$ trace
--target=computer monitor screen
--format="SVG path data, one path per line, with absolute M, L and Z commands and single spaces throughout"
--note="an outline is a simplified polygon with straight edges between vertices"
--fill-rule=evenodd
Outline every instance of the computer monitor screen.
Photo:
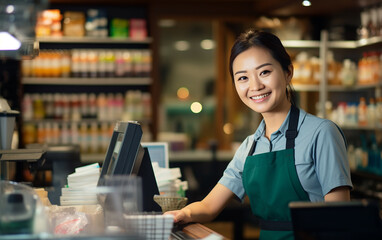
M 169 164 L 168 147 L 168 143 L 166 142 L 141 142 L 142 146 L 147 148 L 150 155 L 150 158 L 152 162 L 157 162 L 160 168 L 169 168 Z
M 294 235 L 296 240 L 310 239 L 315 240 L 354 239 L 382 239 L 381 226 L 381 219 L 379 213 L 379 206 L 373 202 L 363 201 L 350 201 L 348 202 L 321 202 L 317 203 L 307 202 L 293 202 L 289 205 L 291 213 Z
M 136 122 L 118 122 L 114 128 L 112 137 L 103 163 L 99 181 L 98 184 L 100 185 L 105 175 L 135 175 L 142 178 L 142 185 L 143 211 L 161 211 L 160 206 L 153 200 L 153 196 L 159 193 L 149 154 L 147 149 L 143 148 L 140 143 L 143 133 L 140 124 Z
M 106 174 L 106 175 L 110 175 L 115 172 L 115 169 L 118 157 L 119 154 L 122 146 L 122 143 L 124 135 L 123 133 L 118 133 L 116 142 L 112 152 L 111 153 L 110 162 L 107 169 Z

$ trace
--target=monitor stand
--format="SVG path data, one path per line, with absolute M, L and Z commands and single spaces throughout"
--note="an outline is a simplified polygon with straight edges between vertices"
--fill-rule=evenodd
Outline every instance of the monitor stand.
M 157 185 L 156 180 L 152 166 L 151 160 L 148 151 L 147 147 L 143 148 L 141 146 L 138 155 L 141 155 L 136 159 L 141 159 L 141 161 L 137 175 L 141 177 L 142 181 L 142 206 L 144 212 L 161 212 L 162 210 L 160 206 L 153 199 L 154 195 L 159 195 L 159 190 Z

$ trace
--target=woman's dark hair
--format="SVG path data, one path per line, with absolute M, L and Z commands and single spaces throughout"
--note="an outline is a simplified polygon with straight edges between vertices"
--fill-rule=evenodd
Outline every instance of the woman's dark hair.
M 233 81 L 234 81 L 233 70 L 233 62 L 239 54 L 253 47 L 260 47 L 269 51 L 269 52 L 274 59 L 279 62 L 281 66 L 284 71 L 289 72 L 289 66 L 293 64 L 289 55 L 282 44 L 279 38 L 273 34 L 268 32 L 250 29 L 239 36 L 236 40 L 231 50 L 230 60 L 229 65 L 230 74 Z M 286 91 L 288 100 L 294 105 L 296 105 L 296 94 L 291 84 L 288 84 Z

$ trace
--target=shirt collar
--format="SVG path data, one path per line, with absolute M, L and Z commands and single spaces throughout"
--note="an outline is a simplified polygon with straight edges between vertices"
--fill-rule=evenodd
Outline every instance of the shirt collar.
M 278 133 L 280 133 L 285 136 L 285 134 L 288 129 L 289 122 L 290 116 L 290 111 L 291 113 L 290 109 L 286 118 L 278 130 L 274 133 L 271 135 L 278 135 Z M 260 138 L 260 137 L 265 135 L 265 125 L 264 118 L 260 123 L 254 135 L 255 142 L 256 140 L 257 142 Z M 299 107 L 300 112 L 299 117 L 298 126 L 297 130 L 299 130 L 301 124 L 307 113 L 303 110 L 300 108 Z

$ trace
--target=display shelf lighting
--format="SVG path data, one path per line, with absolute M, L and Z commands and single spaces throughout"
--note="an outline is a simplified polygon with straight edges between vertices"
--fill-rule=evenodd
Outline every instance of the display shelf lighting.
M 308 0 L 303 0 L 302 3 L 303 6 L 307 7 L 311 6 L 311 2 Z
M 16 38 L 9 33 L 7 32 L 0 32 L 0 50 L 18 50 L 21 46 L 21 41 Z

